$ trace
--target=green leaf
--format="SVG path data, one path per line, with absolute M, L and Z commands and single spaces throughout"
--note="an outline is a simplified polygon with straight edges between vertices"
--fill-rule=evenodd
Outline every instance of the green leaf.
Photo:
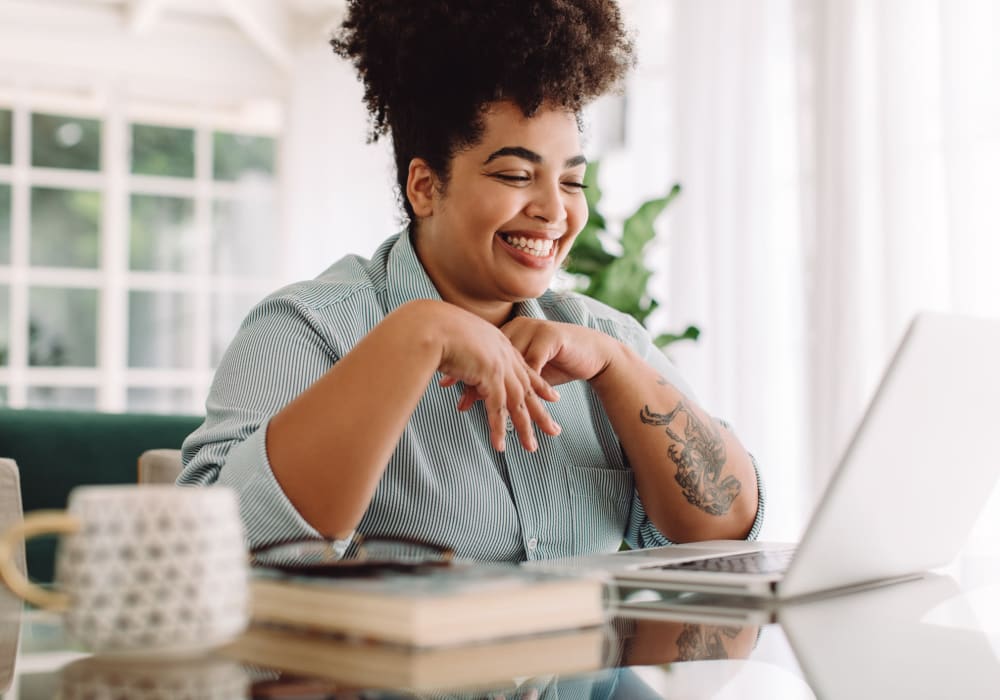
M 601 276 L 600 300 L 612 307 L 633 315 L 643 308 L 643 301 L 646 296 L 646 288 L 648 280 L 652 273 L 643 265 L 641 261 L 633 258 L 621 258 L 608 265 Z
M 589 222 L 577 237 L 566 261 L 565 266 L 567 272 L 589 276 L 595 274 L 612 262 L 616 257 L 605 250 L 598 236 L 599 228 Z
M 672 343 L 685 340 L 696 341 L 700 336 L 700 329 L 693 325 L 687 327 L 682 333 L 678 334 L 666 333 L 658 336 L 653 340 L 657 347 L 662 348 Z
M 637 255 L 641 253 L 646 244 L 655 237 L 654 225 L 656 220 L 667 206 L 681 193 L 681 187 L 676 183 L 665 197 L 647 201 L 640 206 L 637 211 L 626 220 L 623 227 L 622 244 L 625 252 Z

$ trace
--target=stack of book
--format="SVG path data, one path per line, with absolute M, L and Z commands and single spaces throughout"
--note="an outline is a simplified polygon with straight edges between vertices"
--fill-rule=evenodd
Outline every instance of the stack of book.
M 243 662 L 288 673 L 330 680 L 353 687 L 403 688 L 422 691 L 481 686 L 523 676 L 579 673 L 600 669 L 604 664 L 605 630 L 604 582 L 598 578 L 557 577 L 512 566 L 460 564 L 447 567 L 431 567 L 362 578 L 330 578 L 291 575 L 268 569 L 257 570 L 252 585 L 252 627 L 225 652 Z

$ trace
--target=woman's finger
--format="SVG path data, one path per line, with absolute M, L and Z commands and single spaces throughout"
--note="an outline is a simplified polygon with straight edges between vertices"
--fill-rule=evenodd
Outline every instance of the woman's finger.
M 497 451 L 501 452 L 505 450 L 506 425 L 508 416 L 506 406 L 507 400 L 505 384 L 501 373 L 497 370 L 491 378 L 489 385 L 477 387 L 477 391 L 482 397 L 485 403 L 492 444 Z
M 484 398 L 475 386 L 466 386 L 458 403 L 457 409 L 461 412 L 468 411 L 478 401 Z
M 542 399 L 549 402 L 557 402 L 560 398 L 559 392 L 547 381 L 543 378 L 539 372 L 533 369 L 529 368 L 530 382 L 530 386 L 537 395 Z
M 487 405 L 488 421 L 490 427 L 491 439 L 494 448 L 499 452 L 505 451 L 506 423 L 508 417 L 506 408 L 501 404 L 492 406 Z
M 561 427 L 551 416 L 544 402 L 533 391 L 525 396 L 525 402 L 527 409 L 532 421 L 545 433 L 551 436 L 558 436 L 561 432 Z
M 508 390 L 508 400 L 507 407 L 514 427 L 524 448 L 530 452 L 536 451 L 538 446 L 531 414 L 525 400 L 525 390 L 519 381 L 513 381 Z

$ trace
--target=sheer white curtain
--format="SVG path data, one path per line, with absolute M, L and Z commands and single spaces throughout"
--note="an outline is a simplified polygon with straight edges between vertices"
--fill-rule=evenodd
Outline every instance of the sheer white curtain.
M 913 312 L 924 308 L 1000 316 L 1000 33 L 1000 3 L 988 0 L 652 0 L 627 5 L 638 28 L 644 59 L 660 58 L 658 79 L 668 87 L 654 105 L 643 99 L 650 69 L 640 70 L 631 100 L 629 164 L 612 170 L 641 190 L 645 171 L 657 181 L 675 179 L 684 185 L 684 195 L 666 217 L 664 244 L 657 252 L 659 296 L 667 302 L 662 318 L 671 327 L 693 322 L 703 327 L 702 341 L 670 351 L 712 410 L 732 420 L 766 470 L 772 505 L 767 536 L 794 537 L 856 423 L 890 353 Z M 658 131 L 649 141 L 666 150 L 642 148 L 643 138 Z

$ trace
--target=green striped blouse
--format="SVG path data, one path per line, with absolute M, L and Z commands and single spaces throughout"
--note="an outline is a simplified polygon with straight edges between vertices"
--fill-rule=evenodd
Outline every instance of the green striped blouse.
M 465 414 L 455 410 L 462 387 L 441 387 L 432 379 L 404 431 L 357 531 L 369 536 L 407 535 L 453 547 L 459 556 L 492 561 L 519 561 L 617 550 L 623 539 L 633 548 L 671 544 L 650 522 L 634 487 L 634 476 L 603 408 L 587 382 L 577 381 L 559 386 L 561 399 L 548 408 L 563 430 L 556 438 L 538 433 L 539 450 L 527 453 L 514 438 L 502 454 L 491 448 L 482 401 Z M 269 418 L 323 375 L 391 311 L 411 299 L 441 299 L 421 265 L 407 235 L 395 235 L 382 244 L 370 260 L 348 255 L 314 280 L 290 285 L 267 297 L 251 311 L 219 364 L 208 399 L 206 422 L 184 442 L 182 484 L 225 484 L 237 490 L 251 547 L 289 538 L 319 536 L 288 500 L 271 472 L 264 441 Z M 578 324 L 602 331 L 629 345 L 683 392 L 692 395 L 682 378 L 636 320 L 579 294 L 547 292 L 542 297 L 517 304 L 515 314 Z M 764 490 L 760 488 L 760 503 L 750 537 L 755 538 L 762 522 Z

